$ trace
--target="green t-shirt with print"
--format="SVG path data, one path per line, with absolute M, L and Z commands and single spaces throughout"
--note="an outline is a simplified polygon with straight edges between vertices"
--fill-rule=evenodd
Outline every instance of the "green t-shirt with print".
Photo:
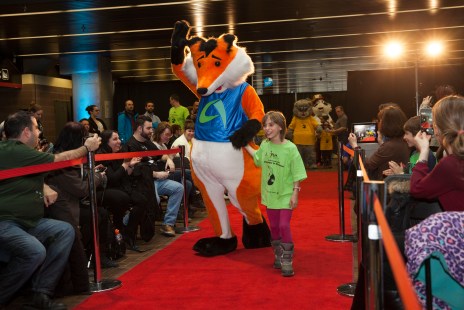
M 7 220 L 13 220 L 27 227 L 34 227 L 39 219 L 43 218 L 44 214 L 44 208 L 43 189 L 45 173 L 41 173 L 11 178 L 0 181 L 0 221 Z M 18 141 L 12 140 L 0 142 L 0 170 L 15 168 L 27 166 L 54 162 L 54 155 L 49 153 L 40 152 Z
M 269 209 L 290 209 L 290 200 L 293 193 L 293 183 L 307 178 L 306 171 L 303 162 L 296 146 L 292 142 L 287 140 L 282 144 L 276 144 L 272 143 L 268 140 L 264 140 L 261 144 L 259 149 L 254 153 L 254 161 L 256 165 L 262 168 L 261 189 L 262 203 Z
M 171 107 L 169 111 L 169 121 L 171 125 L 173 124 L 177 124 L 181 126 L 181 127 L 183 131 L 184 127 L 185 121 L 190 114 L 187 108 L 183 106 L 178 106 L 180 107 Z

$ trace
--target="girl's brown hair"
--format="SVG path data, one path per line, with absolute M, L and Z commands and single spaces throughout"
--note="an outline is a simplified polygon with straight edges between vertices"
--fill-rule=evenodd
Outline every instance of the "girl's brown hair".
M 451 148 L 453 154 L 464 160 L 464 97 L 453 95 L 442 98 L 435 104 L 432 110 L 433 121 L 437 129 L 438 129 L 436 133 L 437 139 L 445 148 Z
M 284 140 L 286 132 L 287 127 L 286 126 L 286 119 L 284 115 L 281 112 L 277 111 L 268 111 L 263 118 L 262 123 L 263 127 L 267 120 L 268 121 L 269 120 L 278 125 L 282 128 L 279 135 L 282 142 Z

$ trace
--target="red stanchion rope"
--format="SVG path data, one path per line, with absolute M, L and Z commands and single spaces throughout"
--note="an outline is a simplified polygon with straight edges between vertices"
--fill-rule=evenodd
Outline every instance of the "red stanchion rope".
M 32 174 L 45 172 L 64 168 L 86 163 L 87 159 L 84 157 L 77 159 L 69 160 L 51 163 L 36 165 L 14 168 L 10 169 L 0 170 L 0 180 Z M 180 148 L 174 148 L 176 149 L 160 150 L 153 151 L 131 152 L 119 153 L 97 154 L 95 156 L 95 161 L 102 161 L 137 157 L 158 156 L 160 155 L 180 153 Z

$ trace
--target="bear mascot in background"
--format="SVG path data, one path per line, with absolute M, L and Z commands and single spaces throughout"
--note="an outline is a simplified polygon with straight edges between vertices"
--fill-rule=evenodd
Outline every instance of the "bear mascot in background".
M 191 166 L 194 183 L 200 189 L 216 236 L 198 240 L 192 248 L 202 256 L 216 256 L 234 251 L 237 247 L 237 238 L 230 225 L 228 212 L 224 198 L 224 191 L 227 190 L 230 201 L 244 217 L 242 242 L 245 248 L 257 248 L 270 246 L 270 231 L 262 215 L 259 202 L 260 194 L 261 170 L 255 166 L 252 158 L 243 147 L 249 144 L 257 148 L 252 141 L 261 128 L 261 121 L 264 115 L 264 108 L 254 88 L 244 81 L 255 70 L 251 59 L 246 53 L 245 49 L 236 45 L 237 37 L 232 34 L 224 34 L 217 38 L 204 38 L 190 35 L 190 24 L 185 21 L 179 21 L 175 24 L 171 40 L 171 66 L 173 72 L 200 100 L 195 127 L 195 134 L 191 152 Z
M 317 167 L 315 148 L 317 134 L 318 134 L 323 130 L 320 124 L 313 115 L 312 102 L 310 99 L 302 99 L 294 102 L 292 121 L 288 127 L 287 138 L 293 141 L 293 142 L 298 148 L 306 169 L 316 169 Z

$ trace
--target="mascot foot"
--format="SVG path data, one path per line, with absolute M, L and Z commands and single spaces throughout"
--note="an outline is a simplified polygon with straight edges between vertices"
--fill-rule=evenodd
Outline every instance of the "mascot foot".
M 237 237 L 235 236 L 229 239 L 223 239 L 219 237 L 213 237 L 200 239 L 193 247 L 193 250 L 197 252 L 203 256 L 210 257 L 219 255 L 223 255 L 236 250 L 237 246 Z
M 250 249 L 255 248 L 270 247 L 271 245 L 270 230 L 263 216 L 263 223 L 254 225 L 249 225 L 243 218 L 243 233 L 242 242 L 245 248 Z

